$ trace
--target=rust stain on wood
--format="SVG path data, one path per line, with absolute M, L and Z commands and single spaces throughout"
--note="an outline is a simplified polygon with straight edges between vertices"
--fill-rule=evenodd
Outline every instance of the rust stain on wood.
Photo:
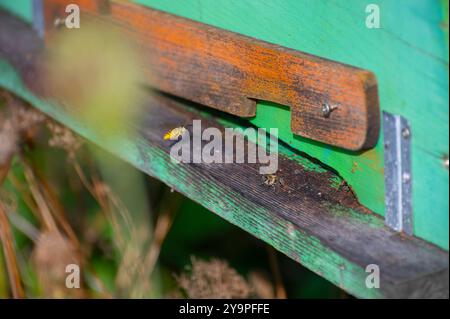
M 163 91 L 242 117 L 253 117 L 256 113 L 256 100 L 264 100 L 290 106 L 292 115 L 291 129 L 293 133 L 328 144 L 351 150 L 359 150 L 373 147 L 377 142 L 379 131 L 379 113 L 377 83 L 374 74 L 368 71 L 331 61 L 248 37 L 136 4 L 110 1 L 105 11 L 105 0 L 76 0 L 81 10 L 81 20 L 87 17 L 103 22 L 111 22 L 136 41 L 144 55 L 147 84 Z M 53 22 L 56 17 L 66 17 L 65 8 L 67 0 L 50 0 L 45 2 L 45 18 L 47 35 L 55 29 Z M 333 111 L 324 115 L 324 106 L 330 107 Z

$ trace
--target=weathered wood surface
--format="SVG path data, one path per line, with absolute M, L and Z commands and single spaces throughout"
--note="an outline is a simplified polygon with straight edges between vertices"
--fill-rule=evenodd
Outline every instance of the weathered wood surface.
M 410 122 L 413 134 L 412 153 L 413 172 L 412 185 L 413 190 L 414 234 L 447 250 L 449 246 L 449 174 L 444 162 L 449 153 L 448 74 L 448 1 L 397 0 L 378 0 L 377 3 L 381 9 L 381 29 L 367 29 L 365 23 L 367 2 L 363 0 L 329 1 L 284 0 L 246 1 L 222 1 L 220 6 L 209 0 L 132 0 L 134 2 L 235 32 L 294 49 L 373 71 L 377 76 L 381 110 L 407 117 Z M 265 101 L 257 101 L 257 115 L 248 121 L 260 127 L 279 127 L 279 139 L 304 152 L 336 170 L 352 188 L 362 204 L 378 214 L 383 215 L 385 210 L 383 147 L 381 140 L 374 149 L 363 152 L 350 152 L 301 137 L 292 133 L 289 125 L 291 113 L 288 107 Z M 0 7 L 4 7 L 32 23 L 31 0 L 12 1 L 0 0 Z
M 223 125 L 232 126 L 233 122 L 222 118 L 218 121 L 212 117 L 207 117 L 195 107 L 161 94 L 150 94 L 142 123 L 135 123 L 140 133 L 137 138 L 128 138 L 124 135 L 118 148 L 117 141 L 113 143 L 60 108 L 38 98 L 24 86 L 21 78 L 33 78 L 33 57 L 37 56 L 35 49 L 42 45 L 30 27 L 0 10 L 0 55 L 15 64 L 19 74 L 4 60 L 0 60 L 0 86 L 20 96 L 39 109 L 72 129 L 81 135 L 129 162 L 146 173 L 155 177 L 229 221 L 268 243 L 308 268 L 358 297 L 448 297 L 448 253 L 419 239 L 405 237 L 385 227 L 382 219 L 359 205 L 347 187 L 340 185 L 340 178 L 280 144 L 280 173 L 284 180 L 285 190 L 264 186 L 255 164 L 176 164 L 171 161 L 169 155 L 170 144 L 162 138 L 168 130 L 196 119 L 202 119 L 204 125 L 213 126 L 223 129 Z M 365 267 L 370 264 L 376 264 L 380 267 L 381 289 L 368 289 L 365 285 L 366 276 Z
M 96 0 L 78 0 L 71 2 L 79 5 L 84 23 L 90 18 L 99 21 L 108 21 L 117 26 L 131 38 L 136 40 L 143 56 L 148 84 L 160 90 L 242 117 L 254 117 L 256 113 L 256 100 L 264 100 L 291 106 L 291 130 L 296 134 L 342 148 L 353 150 L 359 150 L 373 147 L 378 139 L 380 121 L 376 78 L 371 72 L 341 64 L 224 30 L 132 3 Z M 50 34 L 59 28 L 54 25 L 55 19 L 65 17 L 66 0 L 47 0 L 45 4 L 46 33 Z M 335 110 L 324 115 L 324 105 Z

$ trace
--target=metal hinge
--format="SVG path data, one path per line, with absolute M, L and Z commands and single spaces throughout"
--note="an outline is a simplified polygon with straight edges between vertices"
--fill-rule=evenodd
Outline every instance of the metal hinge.
M 397 231 L 401 231 L 409 235 L 413 235 L 412 197 L 411 150 L 411 130 L 408 122 L 403 116 L 383 112 L 384 148 L 385 172 L 385 203 L 386 207 L 385 216 L 385 222 L 388 226 Z

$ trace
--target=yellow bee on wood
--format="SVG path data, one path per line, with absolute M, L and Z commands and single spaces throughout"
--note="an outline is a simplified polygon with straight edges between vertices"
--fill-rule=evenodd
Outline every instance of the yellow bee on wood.
M 185 133 L 189 131 L 184 127 L 177 127 L 169 131 L 164 135 L 163 139 L 166 140 L 176 140 L 178 139 L 185 134 Z
M 284 186 L 284 182 L 283 178 L 276 176 L 278 175 L 272 174 L 262 175 L 262 181 L 264 185 L 275 188 L 278 186 Z

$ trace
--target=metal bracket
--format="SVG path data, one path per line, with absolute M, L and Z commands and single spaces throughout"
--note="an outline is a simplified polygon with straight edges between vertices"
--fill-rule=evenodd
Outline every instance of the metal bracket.
M 384 148 L 385 172 L 385 203 L 386 207 L 385 216 L 385 224 L 397 231 L 401 231 L 409 235 L 413 235 L 412 210 L 412 191 L 411 156 L 411 130 L 408 122 L 403 116 L 383 112 Z

